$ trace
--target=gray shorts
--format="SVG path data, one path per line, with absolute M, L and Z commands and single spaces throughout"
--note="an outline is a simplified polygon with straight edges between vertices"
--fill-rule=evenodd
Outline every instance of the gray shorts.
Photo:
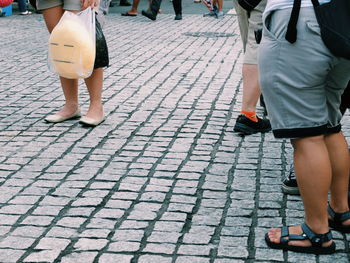
M 242 38 L 244 54 L 243 63 L 246 64 L 257 64 L 257 55 L 258 45 L 256 41 L 254 31 L 262 28 L 262 15 L 266 5 L 267 0 L 261 1 L 257 7 L 252 11 L 248 17 L 248 12 L 244 9 L 238 4 L 238 0 L 233 0 L 236 12 L 240 30 L 241 38 Z
M 54 7 L 59 6 L 63 6 L 63 9 L 66 10 L 73 10 L 80 11 L 82 7 L 81 5 L 81 1 L 79 0 L 37 0 L 37 9 L 39 10 L 43 10 Z
M 290 15 L 291 9 L 276 10 L 264 15 L 263 39 L 259 47 L 258 61 L 259 67 L 261 89 L 265 100 L 274 135 L 278 138 L 298 138 L 323 135 L 329 133 L 340 132 L 340 126 L 341 114 L 339 110 L 341 95 L 345 89 L 350 78 L 350 60 L 343 59 L 333 56 L 324 44 L 320 36 L 320 29 L 315 17 L 314 11 L 312 7 L 301 8 L 297 28 L 297 41 L 292 45 L 284 39 Z

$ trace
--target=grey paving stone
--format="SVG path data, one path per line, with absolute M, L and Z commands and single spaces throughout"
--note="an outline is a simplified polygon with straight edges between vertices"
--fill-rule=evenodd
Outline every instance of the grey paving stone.
M 119 252 L 134 252 L 138 250 L 140 246 L 140 244 L 139 242 L 123 241 L 117 241 L 119 242 L 114 242 L 110 243 L 108 247 L 108 251 Z
M 138 262 L 143 263 L 150 263 L 155 262 L 164 263 L 168 263 L 172 262 L 172 259 L 169 257 L 153 255 L 143 255 L 139 258 Z
M 22 261 L 24 262 L 54 262 L 54 261 L 59 255 L 61 251 L 59 250 L 44 250 L 37 252 L 33 252 Z
M 26 249 L 30 247 L 35 240 L 34 238 L 23 237 L 15 236 L 8 236 L 6 237 L 0 241 L 0 248 L 4 248 L 21 249 Z
M 125 263 L 130 263 L 133 256 L 131 255 L 113 254 L 109 253 L 105 253 L 101 255 L 98 262 L 101 263 L 108 263 L 112 262 Z
M 87 238 L 81 238 L 74 244 L 74 248 L 75 248 L 80 251 L 89 250 L 100 250 L 109 242 L 105 239 Z
M 18 215 L 12 215 L 4 214 L 0 214 L 0 225 L 11 225 L 13 224 L 18 220 L 20 216 Z
M 63 250 L 69 245 L 71 241 L 69 239 L 57 238 L 43 237 L 45 238 L 40 239 L 39 243 L 37 244 L 35 248 L 37 249 L 48 250 L 58 251 Z
M 145 234 L 144 231 L 140 230 L 116 230 L 113 237 L 112 238 L 113 241 L 138 241 L 140 242 L 144 235 Z
M 65 256 L 61 259 L 61 262 L 64 263 L 90 263 L 94 262 L 95 257 L 97 256 L 97 252 L 75 252 L 77 253 L 72 253 Z
M 18 262 L 19 258 L 25 253 L 25 250 L 20 250 L 12 248 L 10 249 L 2 249 L 1 247 L 0 252 L 0 262 Z
M 176 260 L 175 262 L 178 263 L 206 263 L 211 261 L 209 260 L 211 259 L 202 257 L 186 256 L 179 256 Z
M 179 247 L 178 254 L 183 255 L 187 255 L 191 256 L 192 255 L 205 256 L 209 256 L 210 251 L 211 247 L 207 245 L 182 245 Z
M 15 228 L 11 235 L 16 236 L 29 237 L 36 238 L 42 235 L 42 234 L 45 230 L 45 228 L 44 227 L 30 226 L 20 226 L 16 228 Z

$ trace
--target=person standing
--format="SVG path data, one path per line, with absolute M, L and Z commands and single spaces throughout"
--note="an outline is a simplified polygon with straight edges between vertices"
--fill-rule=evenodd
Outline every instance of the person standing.
M 237 15 L 243 47 L 244 54 L 242 71 L 243 79 L 243 99 L 240 114 L 237 118 L 234 128 L 234 131 L 244 135 L 248 135 L 260 132 L 264 133 L 271 130 L 271 126 L 269 120 L 259 118 L 256 114 L 256 106 L 261 94 L 259 82 L 259 72 L 257 62 L 257 52 L 259 39 L 256 39 L 256 32 L 262 29 L 262 14 L 265 8 L 267 0 L 262 0 L 252 11 L 248 12 L 239 5 L 238 0 L 233 0 Z
M 27 5 L 27 0 L 18 0 L 18 4 L 19 14 L 22 15 L 28 15 L 32 14 L 32 12 L 28 10 Z
M 149 10 L 142 10 L 142 15 L 154 21 L 155 21 L 158 13 L 159 12 L 162 0 L 152 0 L 150 4 Z M 172 1 L 175 14 L 175 20 L 182 20 L 182 0 L 174 0 Z
M 275 249 L 286 250 L 316 254 L 330 254 L 335 252 L 336 247 L 329 227 L 343 233 L 350 233 L 350 213 L 348 204 L 349 166 L 349 155 L 347 142 L 342 132 L 341 123 L 342 115 L 340 109 L 341 97 L 350 79 L 350 60 L 334 55 L 326 46 L 321 38 L 320 29 L 311 1 L 303 1 L 298 8 L 298 1 L 294 1 L 276 0 L 269 0 L 266 7 L 263 17 L 264 22 L 263 37 L 259 47 L 259 67 L 261 87 L 271 122 L 274 136 L 277 138 L 290 139 L 294 150 L 294 166 L 300 192 L 304 206 L 305 220 L 304 224 L 269 229 L 265 236 L 265 240 L 268 246 Z M 290 36 L 289 32 L 297 32 L 295 41 L 290 42 Z M 319 0 L 321 6 L 331 0 Z M 327 200 L 329 191 L 331 200 Z M 293 28 L 287 25 L 295 25 Z
M 58 23 L 66 9 L 73 12 L 78 12 L 87 8 L 97 7 L 99 0 L 54 0 L 50 1 L 42 0 L 37 0 L 37 8 L 42 12 L 48 31 L 51 33 L 54 28 Z M 90 105 L 86 115 L 80 118 L 80 124 L 87 126 L 96 126 L 103 122 L 105 118 L 103 109 L 102 100 L 103 72 L 103 68 L 97 68 L 93 70 L 92 75 L 84 80 L 88 90 L 90 98 Z M 70 119 L 77 118 L 81 116 L 78 100 L 78 79 L 68 79 L 60 76 L 60 80 L 65 100 L 65 105 L 60 111 L 55 114 L 47 116 L 45 120 L 51 123 L 59 123 Z

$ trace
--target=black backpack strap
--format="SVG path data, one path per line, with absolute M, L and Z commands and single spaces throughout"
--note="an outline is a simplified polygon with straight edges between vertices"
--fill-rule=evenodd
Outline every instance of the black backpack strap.
M 288 42 L 293 43 L 297 40 L 297 24 L 299 16 L 301 4 L 301 0 L 294 0 L 293 6 L 290 18 L 288 25 L 286 34 L 285 38 Z M 313 2 L 316 0 L 312 0 Z M 315 1 L 319 2 L 317 0 Z

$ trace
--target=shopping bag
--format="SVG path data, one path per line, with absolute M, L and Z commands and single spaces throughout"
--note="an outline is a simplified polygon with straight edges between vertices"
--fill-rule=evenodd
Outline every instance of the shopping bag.
M 76 14 L 69 11 L 65 11 L 61 19 L 52 32 L 49 39 L 49 46 L 48 55 L 49 67 L 51 71 L 56 73 L 61 76 L 69 79 L 88 78 L 93 72 L 96 51 L 95 36 L 95 12 L 90 8 L 88 8 Z
M 109 65 L 109 57 L 108 48 L 105 37 L 103 33 L 102 28 L 98 20 L 96 18 L 96 54 L 94 66 L 95 70 L 97 68 L 108 67 Z

